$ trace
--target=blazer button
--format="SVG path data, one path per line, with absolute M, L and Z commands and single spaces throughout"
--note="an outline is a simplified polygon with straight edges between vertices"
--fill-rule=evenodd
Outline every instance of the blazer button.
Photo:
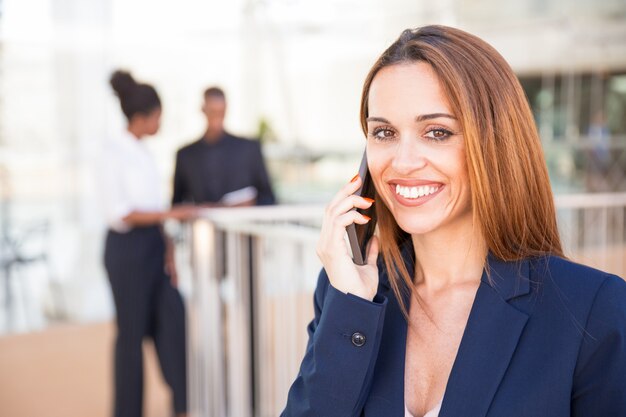
M 365 344 L 366 340 L 365 336 L 361 333 L 359 332 L 355 332 L 351 337 L 351 341 L 353 345 L 357 347 L 361 347 Z

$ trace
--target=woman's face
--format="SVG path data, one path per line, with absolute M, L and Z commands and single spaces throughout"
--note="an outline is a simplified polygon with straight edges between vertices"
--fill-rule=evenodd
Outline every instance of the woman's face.
M 162 114 L 161 108 L 156 108 L 156 109 L 147 114 L 144 118 L 144 123 L 145 131 L 146 135 L 153 135 L 157 133 L 160 127 L 161 112 Z
M 367 128 L 368 132 L 367 149 L 369 169 L 376 188 L 401 228 L 412 235 L 426 234 L 433 231 L 453 229 L 465 222 L 471 222 L 471 195 L 466 164 L 464 140 L 459 123 L 452 111 L 438 79 L 430 65 L 422 62 L 386 66 L 376 74 L 369 91 Z

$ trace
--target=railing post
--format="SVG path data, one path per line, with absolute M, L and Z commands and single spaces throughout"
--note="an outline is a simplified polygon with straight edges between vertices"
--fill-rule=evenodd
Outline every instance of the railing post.
M 226 333 L 228 342 L 227 347 L 227 356 L 228 360 L 226 364 L 228 378 L 228 417 L 252 417 L 252 403 L 251 390 L 252 386 L 251 359 L 252 352 L 251 339 L 251 305 L 250 282 L 251 275 L 250 252 L 250 235 L 230 231 L 226 233 L 226 276 L 224 289 L 227 321 Z
M 193 290 L 188 305 L 188 359 L 189 413 L 191 417 L 227 417 L 225 389 L 226 385 L 223 321 L 223 309 L 220 294 L 222 251 L 221 239 L 215 225 L 206 220 L 199 219 L 192 224 L 191 251 L 193 270 L 192 279 Z

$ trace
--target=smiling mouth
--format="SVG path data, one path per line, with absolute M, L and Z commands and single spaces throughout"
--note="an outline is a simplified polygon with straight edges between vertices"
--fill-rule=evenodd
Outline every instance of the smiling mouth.
M 406 199 L 418 199 L 435 193 L 439 190 L 440 186 L 429 185 L 421 186 L 403 186 L 397 183 L 395 189 L 396 194 Z

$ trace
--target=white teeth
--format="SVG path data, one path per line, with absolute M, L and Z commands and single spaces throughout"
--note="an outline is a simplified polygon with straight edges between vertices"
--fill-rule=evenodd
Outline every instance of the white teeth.
M 435 193 L 439 188 L 438 186 L 418 186 L 414 187 L 402 186 L 398 184 L 396 186 L 396 194 L 408 199 L 415 199 Z

